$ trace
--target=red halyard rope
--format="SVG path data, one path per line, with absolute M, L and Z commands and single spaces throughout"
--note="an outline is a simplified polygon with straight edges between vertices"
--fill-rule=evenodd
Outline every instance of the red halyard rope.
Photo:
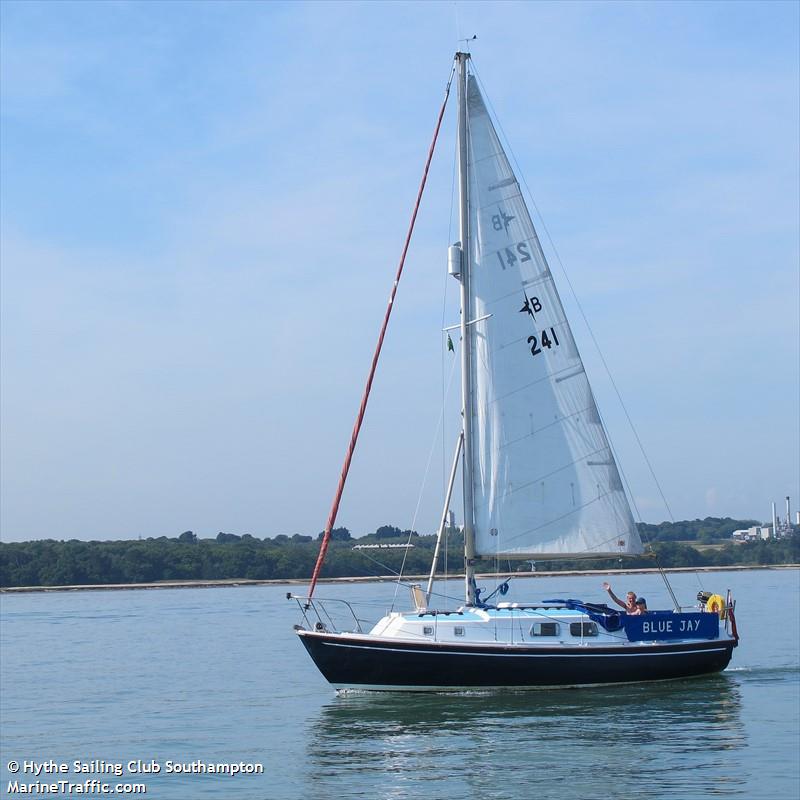
M 307 599 L 311 600 L 326 554 L 337 515 L 344 487 L 363 420 L 368 400 L 399 282 L 412 236 L 435 147 L 449 95 L 452 78 L 452 73 L 447 85 L 444 100 L 442 104 L 429 150 L 410 223 L 391 292 L 357 417 L 354 426 L 332 506 L 323 536 L 318 557 L 313 571 Z

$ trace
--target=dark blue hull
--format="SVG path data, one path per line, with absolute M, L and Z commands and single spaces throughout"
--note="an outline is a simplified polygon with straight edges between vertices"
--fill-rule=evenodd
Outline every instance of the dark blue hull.
M 721 671 L 729 664 L 735 642 L 727 639 L 617 646 L 537 647 L 493 645 L 468 645 L 430 642 L 420 643 L 363 637 L 354 635 L 319 633 L 299 630 L 301 640 L 324 677 L 337 688 L 361 688 L 381 690 L 405 690 L 589 685 L 682 678 Z

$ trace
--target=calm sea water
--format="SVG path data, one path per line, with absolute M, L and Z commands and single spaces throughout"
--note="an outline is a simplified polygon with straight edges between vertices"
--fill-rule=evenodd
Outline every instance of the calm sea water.
M 603 688 L 450 695 L 336 695 L 318 673 L 291 629 L 299 614 L 283 586 L 143 591 L 84 592 L 3 596 L 0 600 L 0 795 L 5 796 L 9 780 L 36 781 L 32 775 L 10 775 L 8 761 L 90 761 L 158 763 L 161 774 L 129 774 L 112 782 L 145 782 L 150 799 L 235 798 L 241 800 L 288 800 L 292 798 L 491 798 L 497 800 L 600 798 L 762 798 L 797 800 L 800 790 L 800 654 L 799 650 L 800 572 L 781 570 L 671 576 L 680 601 L 691 603 L 700 585 L 721 593 L 733 587 L 742 641 L 726 673 L 688 681 Z M 512 582 L 511 600 L 567 596 L 602 601 L 599 576 L 524 579 Z M 237 776 L 164 774 L 166 762 L 250 762 L 263 764 L 263 774 Z M 394 586 L 372 585 L 320 586 L 319 595 L 378 601 L 372 611 L 378 617 L 392 600 Z M 618 595 L 630 588 L 646 596 L 651 607 L 670 607 L 659 576 L 612 577 Z M 108 775 L 76 775 L 72 770 L 66 778 L 75 782 Z

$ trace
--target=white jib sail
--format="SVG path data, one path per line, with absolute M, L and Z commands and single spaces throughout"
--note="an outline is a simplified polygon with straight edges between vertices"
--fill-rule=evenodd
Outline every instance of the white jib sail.
M 487 318 L 468 326 L 472 342 L 472 407 L 469 415 L 472 437 L 475 555 L 521 558 L 566 555 L 605 555 L 642 552 L 642 546 L 585 371 L 549 269 L 518 184 L 489 117 L 473 75 L 468 82 L 468 136 L 471 308 L 467 309 L 468 320 Z

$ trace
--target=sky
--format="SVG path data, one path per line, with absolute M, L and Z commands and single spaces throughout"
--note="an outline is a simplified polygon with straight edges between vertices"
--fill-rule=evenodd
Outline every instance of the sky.
M 458 39 L 470 37 L 475 66 L 540 216 L 534 216 L 640 519 L 649 522 L 719 516 L 765 520 L 787 494 L 799 509 L 800 172 L 798 4 L 790 2 L 556 3 L 4 2 L 0 6 L 0 437 L 0 539 L 117 539 L 180 534 L 317 534 L 325 525 Z M 457 321 L 457 285 L 446 273 L 446 249 L 456 237 L 452 209 L 455 104 L 445 122 L 338 521 L 358 537 L 386 524 L 435 531 L 457 429 L 458 385 L 441 329 Z M 593 334 L 635 427 L 635 435 L 592 341 Z M 591 326 L 587 330 L 563 269 Z

